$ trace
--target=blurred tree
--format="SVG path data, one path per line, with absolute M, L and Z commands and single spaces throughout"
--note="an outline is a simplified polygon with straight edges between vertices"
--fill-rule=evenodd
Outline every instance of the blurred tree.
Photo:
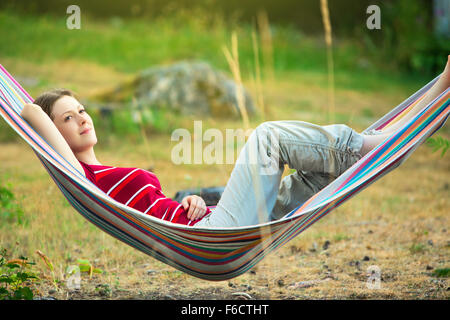
M 434 0 L 433 3 L 434 30 L 437 35 L 441 35 L 450 38 L 450 0 Z
M 378 63 L 379 67 L 389 67 L 395 69 L 425 73 L 434 73 L 441 70 L 450 49 L 450 44 L 446 37 L 434 32 L 435 27 L 440 29 L 446 22 L 448 30 L 448 13 L 442 17 L 441 10 L 450 0 L 334 0 L 329 2 L 330 19 L 333 30 L 334 43 L 339 44 L 339 40 L 351 38 L 360 46 L 361 51 L 368 59 Z M 222 14 L 225 22 L 233 26 L 240 23 L 254 23 L 257 15 L 261 10 L 266 10 L 270 24 L 294 27 L 307 34 L 323 36 L 323 28 L 320 10 L 320 0 L 226 0 L 137 0 L 121 1 L 99 0 L 76 0 L 82 16 L 87 14 L 97 19 L 109 19 L 113 17 L 150 19 L 181 10 L 189 10 L 193 8 L 203 8 L 207 12 Z M 67 7 L 72 4 L 74 0 L 1 0 L 0 9 L 7 9 L 26 14 L 65 16 Z M 379 5 L 381 12 L 381 30 L 369 30 L 366 26 L 367 15 L 366 10 L 369 5 Z M 435 10 L 437 22 L 433 26 L 433 3 Z

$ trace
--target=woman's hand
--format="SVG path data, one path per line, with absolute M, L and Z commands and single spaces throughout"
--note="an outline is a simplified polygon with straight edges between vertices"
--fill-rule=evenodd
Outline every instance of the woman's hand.
M 191 221 L 202 218 L 206 213 L 207 209 L 205 202 L 202 198 L 196 195 L 192 195 L 184 197 L 181 203 L 185 210 L 189 210 L 187 214 L 188 219 L 192 220 Z

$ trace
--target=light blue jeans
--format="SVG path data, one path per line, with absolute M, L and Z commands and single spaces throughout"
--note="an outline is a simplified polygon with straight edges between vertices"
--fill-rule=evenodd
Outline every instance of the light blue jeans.
M 301 121 L 275 121 L 262 123 L 254 130 L 240 153 L 222 196 L 214 211 L 195 225 L 201 227 L 222 228 L 253 225 L 281 218 L 299 206 L 339 176 L 361 158 L 360 150 L 363 144 L 363 136 L 348 126 L 340 124 L 321 126 Z M 282 179 L 285 164 L 296 171 Z

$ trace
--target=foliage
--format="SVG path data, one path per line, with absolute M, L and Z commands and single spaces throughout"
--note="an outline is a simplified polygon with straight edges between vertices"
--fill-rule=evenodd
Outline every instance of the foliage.
M 20 139 L 17 133 L 0 117 L 0 143 L 7 142 L 14 142 L 19 140 Z
M 435 152 L 441 149 L 442 149 L 441 156 L 442 157 L 444 156 L 447 151 L 450 147 L 450 140 L 446 139 L 441 136 L 439 136 L 435 138 L 431 138 L 427 139 L 426 144 L 433 149 L 433 152 Z
M 377 32 L 360 29 L 356 32 L 364 41 L 364 48 L 367 54 L 371 55 L 381 64 L 404 71 L 424 74 L 435 74 L 442 71 L 446 61 L 449 47 L 448 40 L 443 36 L 436 35 L 433 31 L 432 13 L 429 2 L 423 1 L 395 0 L 397 1 L 384 1 L 380 4 L 381 18 L 382 20 L 381 29 Z
M 8 187 L 0 186 L 0 221 L 5 221 L 9 223 L 13 223 L 15 222 L 20 225 L 24 224 L 28 221 L 24 217 L 24 212 L 20 205 L 17 202 L 14 195 L 10 189 L 12 185 L 8 184 Z
M 36 263 L 26 261 L 29 259 L 22 256 L 18 259 L 8 260 L 7 249 L 0 249 L 0 300 L 32 300 L 34 296 L 33 285 L 39 278 L 33 271 L 29 270 L 31 265 Z
M 433 274 L 438 277 L 449 277 L 450 275 L 450 268 L 440 268 L 442 269 L 437 269 L 433 270 Z
M 167 112 L 163 109 L 150 106 L 146 108 L 133 108 L 128 104 L 124 103 L 122 110 L 117 108 L 108 110 L 103 109 L 93 109 L 89 110 L 89 114 L 92 118 L 95 126 L 98 137 L 105 137 L 108 139 L 109 135 L 113 134 L 123 138 L 127 137 L 132 138 L 138 137 L 143 138 L 142 136 L 154 133 L 171 133 L 176 126 L 177 119 L 178 115 Z
M 91 277 L 93 273 L 102 274 L 103 272 L 103 270 L 94 267 L 88 260 L 82 259 L 77 259 L 77 263 L 80 270 L 80 272 L 88 273 L 90 277 Z
M 426 248 L 425 244 L 421 243 L 414 243 L 410 246 L 409 251 L 413 254 L 425 252 Z

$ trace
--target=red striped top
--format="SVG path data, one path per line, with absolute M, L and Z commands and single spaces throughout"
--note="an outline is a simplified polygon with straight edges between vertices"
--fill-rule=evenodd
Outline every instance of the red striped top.
M 89 165 L 83 162 L 79 161 L 83 168 L 87 178 L 108 195 L 117 201 L 144 213 L 158 218 L 176 223 L 187 225 L 194 225 L 203 218 L 192 221 L 187 218 L 187 213 L 181 204 L 167 197 L 162 193 L 160 183 L 156 175 L 148 171 L 137 168 L 126 168 L 98 165 Z M 212 211 L 207 207 L 207 212 L 204 217 Z

